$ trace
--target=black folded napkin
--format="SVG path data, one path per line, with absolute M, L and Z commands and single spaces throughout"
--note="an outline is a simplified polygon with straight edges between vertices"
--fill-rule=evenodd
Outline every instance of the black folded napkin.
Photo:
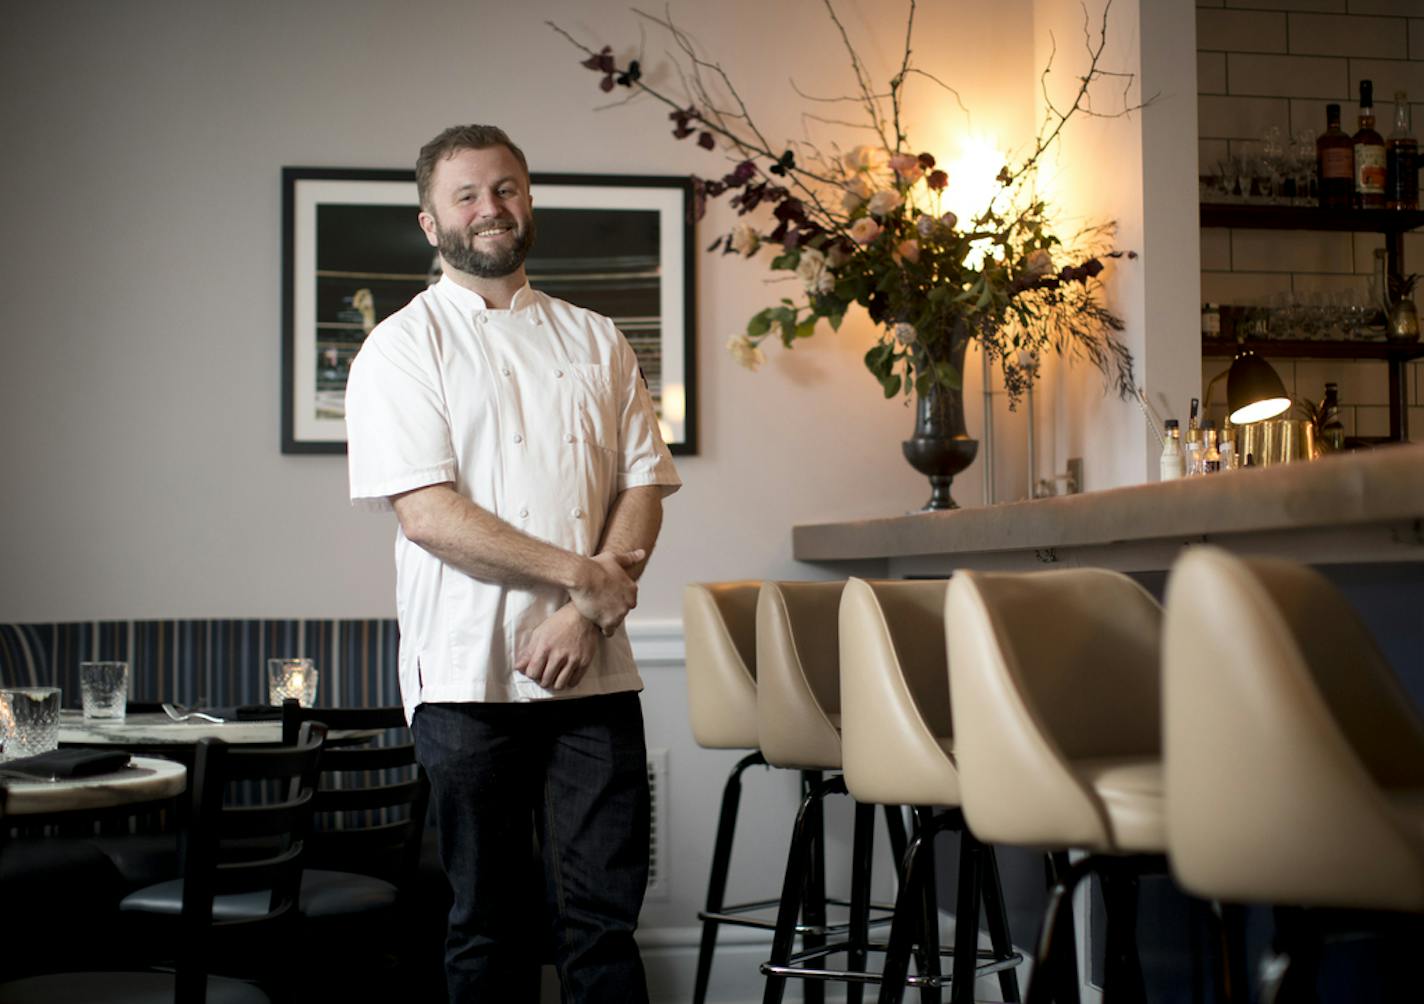
M 130 757 L 129 752 L 76 748 L 64 748 L 0 763 L 0 773 L 24 775 L 49 780 L 80 778 L 115 772 L 128 765 Z
M 282 716 L 282 710 L 279 706 L 261 705 L 240 705 L 234 706 L 203 708 L 204 712 L 228 721 L 279 721 Z

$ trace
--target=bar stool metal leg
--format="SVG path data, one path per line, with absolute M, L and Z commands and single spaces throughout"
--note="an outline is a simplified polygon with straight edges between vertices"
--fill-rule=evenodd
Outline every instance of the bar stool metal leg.
M 851 900 L 849 931 L 851 946 L 847 953 L 847 966 L 850 971 L 865 971 L 867 963 L 869 938 L 870 894 L 870 881 L 874 844 L 874 806 L 857 802 L 854 812 L 854 825 Z M 847 985 L 846 1004 L 861 1004 L 864 988 L 860 982 L 852 982 Z
M 1007 957 L 1014 952 L 1000 874 L 998 869 L 996 852 L 991 845 L 982 845 L 981 880 L 983 887 L 982 898 L 986 925 L 990 938 L 991 948 L 995 958 Z M 1016 1004 L 1021 1000 L 1016 971 L 1011 967 L 998 972 L 1002 1000 L 1008 1004 Z
M 724 786 L 707 894 L 705 910 L 698 917 L 703 921 L 694 987 L 693 1004 L 705 1004 L 717 934 L 720 924 L 729 922 L 746 924 L 744 921 L 729 921 L 722 912 L 741 791 L 741 776 L 748 767 L 767 764 L 760 752 L 755 752 L 741 759 L 732 770 Z
M 810 838 L 809 866 L 806 872 L 802 910 L 803 932 L 802 939 L 803 949 L 809 950 L 824 947 L 826 940 L 825 929 L 827 925 L 824 794 L 830 792 L 829 788 L 823 789 L 823 773 L 818 770 L 803 770 L 802 775 L 802 792 L 809 800 L 810 814 L 808 819 Z M 803 987 L 804 1004 L 824 1004 L 824 985 L 818 981 L 806 981 Z M 811 793 L 822 790 L 821 794 L 811 799 Z
M 979 908 L 982 895 L 981 887 L 983 847 L 965 827 L 960 833 L 960 843 L 958 878 L 958 890 L 955 919 L 955 933 L 951 988 L 951 1001 L 955 1004 L 972 1004 L 978 957 L 978 930 Z

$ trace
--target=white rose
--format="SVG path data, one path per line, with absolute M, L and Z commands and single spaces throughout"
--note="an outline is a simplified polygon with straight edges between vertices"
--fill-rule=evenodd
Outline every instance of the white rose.
M 869 217 L 862 217 L 854 222 L 850 228 L 850 236 L 857 244 L 866 245 L 871 243 L 878 237 L 882 230 L 881 226 L 874 220 Z
M 736 224 L 732 232 L 730 239 L 732 249 L 738 253 L 750 257 L 758 249 L 760 242 L 760 237 L 755 228 L 747 224 Z
M 829 293 L 834 289 L 835 281 L 827 266 L 826 256 L 821 252 L 813 248 L 807 248 L 802 250 L 800 259 L 796 270 L 807 291 L 811 293 Z
M 875 172 L 884 169 L 889 160 L 889 154 L 882 148 L 866 145 L 859 145 L 843 155 L 842 161 L 846 168 L 854 172 L 863 171 Z
M 893 189 L 881 189 L 871 196 L 868 203 L 868 210 L 872 215 L 883 216 L 889 213 L 903 204 L 903 196 L 897 191 Z
M 862 176 L 858 175 L 843 186 L 845 190 L 842 199 L 842 206 L 846 212 L 852 212 L 861 206 L 873 194 L 873 189 L 868 180 Z
M 913 345 L 917 340 L 917 332 L 914 326 L 905 322 L 900 322 L 894 325 L 893 332 L 896 341 L 905 346 Z
M 750 370 L 755 371 L 765 360 L 764 352 L 745 334 L 731 336 L 727 342 L 727 348 L 735 360 L 741 365 Z

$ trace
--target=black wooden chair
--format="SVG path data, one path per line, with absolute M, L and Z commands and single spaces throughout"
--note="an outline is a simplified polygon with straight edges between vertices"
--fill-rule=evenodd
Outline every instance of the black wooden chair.
M 411 956 L 413 935 L 430 927 L 419 922 L 415 880 L 429 799 L 429 783 L 417 762 L 402 708 L 303 708 L 290 699 L 283 704 L 284 742 L 308 722 L 321 721 L 330 730 L 374 733 L 367 741 L 328 746 L 323 750 L 307 866 L 302 879 L 301 906 L 305 935 L 321 956 L 312 969 L 324 991 L 331 989 L 333 978 L 360 982 L 352 986 L 369 988 L 368 978 L 391 978 Z
M 166 914 L 167 925 L 150 936 L 154 945 L 172 946 L 174 963 L 172 972 L 95 972 L 39 975 L 0 985 L 0 1004 L 99 1004 L 112 1001 L 187 1004 L 267 1004 L 281 997 L 299 940 L 296 936 L 297 905 L 306 839 L 311 825 L 318 759 L 326 731 L 319 723 L 304 728 L 292 745 L 249 749 L 206 738 L 197 744 L 183 835 L 181 877 L 127 896 L 121 908 L 133 916 L 143 912 Z M 210 975 L 232 961 L 245 976 L 257 976 L 262 985 Z M 245 787 L 244 798 L 232 798 L 233 785 Z

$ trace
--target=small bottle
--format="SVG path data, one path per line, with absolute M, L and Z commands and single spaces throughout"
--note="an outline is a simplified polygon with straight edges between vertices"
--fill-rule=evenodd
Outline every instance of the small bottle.
M 1394 128 L 1388 139 L 1386 154 L 1386 208 L 1394 210 L 1411 210 L 1419 208 L 1419 176 L 1418 141 L 1411 135 L 1410 112 L 1406 91 L 1396 91 Z
M 1189 422 L 1184 456 L 1185 472 L 1188 477 L 1201 475 L 1201 455 L 1202 449 L 1200 429 L 1198 423 L 1199 399 L 1193 397 L 1190 403 Z
M 1348 209 L 1353 205 L 1354 183 L 1354 156 L 1352 138 L 1340 128 L 1341 110 L 1339 104 L 1327 104 L 1327 130 L 1316 139 L 1317 165 L 1317 193 L 1319 204 L 1322 208 Z
M 1210 303 L 1203 303 L 1201 310 L 1201 334 L 1204 339 L 1218 339 L 1221 335 L 1221 311 L 1218 305 Z
M 1160 481 L 1166 481 L 1180 479 L 1186 474 L 1182 447 L 1179 422 L 1175 419 L 1170 419 L 1165 422 L 1166 435 L 1160 461 Z
M 1218 446 L 1222 471 L 1236 469 L 1238 465 L 1236 454 L 1236 446 L 1234 428 L 1228 416 L 1224 421 Z
M 1372 94 L 1372 81 L 1367 79 L 1360 82 L 1359 128 L 1352 138 L 1355 173 L 1355 194 L 1357 207 L 1367 209 L 1383 208 L 1385 204 L 1386 164 L 1386 150 L 1383 138 L 1374 128 L 1375 122 Z
M 1328 381 L 1325 385 L 1325 394 L 1319 409 L 1320 417 L 1321 449 L 1327 452 L 1338 452 L 1344 449 L 1344 428 L 1340 415 L 1337 383 Z
M 1217 443 L 1217 433 L 1212 420 L 1208 419 L 1203 422 L 1203 433 L 1205 441 L 1201 457 L 1201 474 L 1207 474 L 1218 473 L 1221 469 L 1221 458 Z

